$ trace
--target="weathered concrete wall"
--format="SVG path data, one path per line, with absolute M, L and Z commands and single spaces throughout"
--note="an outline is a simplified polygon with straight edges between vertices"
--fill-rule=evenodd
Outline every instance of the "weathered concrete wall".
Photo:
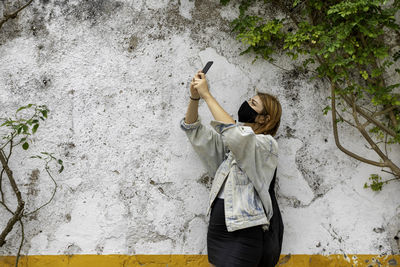
M 331 95 L 321 82 L 310 82 L 295 71 L 284 71 L 260 59 L 252 65 L 253 55 L 238 56 L 244 48 L 230 31 L 229 20 L 237 16 L 238 9 L 233 3 L 223 8 L 217 0 L 209 1 L 110 1 L 106 0 L 86 1 L 37 0 L 16 18 L 6 23 L 0 31 L 0 94 L 1 116 L 10 115 L 20 106 L 30 103 L 45 104 L 50 108 L 49 119 L 40 126 L 27 153 L 19 149 L 14 152 L 11 166 L 26 198 L 28 211 L 45 202 L 51 195 L 52 183 L 40 162 L 28 157 L 41 151 L 53 152 L 64 160 L 65 171 L 55 176 L 59 188 L 53 202 L 26 220 L 24 254 L 207 254 L 206 237 L 208 219 L 205 215 L 211 181 L 179 126 L 179 121 L 185 114 L 188 102 L 190 78 L 209 60 L 215 61 L 207 76 L 211 92 L 225 109 L 237 119 L 237 109 L 246 98 L 253 95 L 255 88 L 277 95 L 283 108 L 282 122 L 277 137 L 280 149 L 276 191 L 285 226 L 282 254 L 386 254 L 399 253 L 394 237 L 400 228 L 400 183 L 392 183 L 379 194 L 362 188 L 370 173 L 378 173 L 387 179 L 391 175 L 350 158 L 336 148 L 332 134 L 330 113 L 325 117 L 321 111 L 329 103 L 326 97 Z M 346 147 L 361 150 L 366 157 L 377 159 L 375 154 L 364 148 L 364 143 L 357 132 L 340 126 L 340 137 Z M 8 244 L 0 250 L 0 255 L 15 255 L 19 245 L 20 229 L 16 227 L 8 238 Z M 212 117 L 205 102 L 200 101 L 199 113 L 206 124 Z M 276 63 L 288 69 L 292 68 L 290 61 L 283 56 Z M 7 212 L 1 210 L 0 228 L 5 225 Z M 399 161 L 399 149 L 394 147 L 390 154 Z M 6 186 L 5 193 L 11 198 L 11 190 Z

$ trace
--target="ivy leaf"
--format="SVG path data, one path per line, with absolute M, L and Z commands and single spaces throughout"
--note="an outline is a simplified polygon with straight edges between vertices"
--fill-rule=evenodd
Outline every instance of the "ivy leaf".
M 382 70 L 379 68 L 377 69 L 373 69 L 372 74 L 371 72 L 371 77 L 374 78 L 380 76 L 382 74 Z
M 19 108 L 18 108 L 16 112 L 17 113 L 22 110 L 27 108 L 27 106 L 23 106 Z
M 364 70 L 362 71 L 360 71 L 360 73 L 365 80 L 367 80 L 369 76 L 367 72 Z
M 387 48 L 385 47 L 380 47 L 374 50 L 373 51 L 374 54 L 377 58 L 382 59 L 386 57 L 387 56 L 388 56 Z
M 300 0 L 295 0 L 293 4 L 293 7 L 295 7 L 299 4 Z
M 32 129 L 32 133 L 35 133 L 36 132 L 38 127 L 39 127 L 39 124 L 35 124 Z
M 47 110 L 41 110 L 41 112 L 46 119 L 47 117 Z
M 22 126 L 24 133 L 27 133 L 28 131 L 28 126 L 24 124 L 23 126 L 22 124 Z
M 26 150 L 29 148 L 29 145 L 26 141 L 22 146 L 23 149 Z
M 330 106 L 326 106 L 323 110 L 324 115 L 327 115 L 328 111 L 332 109 L 331 108 Z

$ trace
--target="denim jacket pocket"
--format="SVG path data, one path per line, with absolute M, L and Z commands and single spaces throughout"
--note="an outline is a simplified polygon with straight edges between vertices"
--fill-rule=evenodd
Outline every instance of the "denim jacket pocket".
M 235 184 L 240 185 L 245 185 L 249 184 L 250 181 L 245 172 L 235 163 L 232 164 L 233 171 Z

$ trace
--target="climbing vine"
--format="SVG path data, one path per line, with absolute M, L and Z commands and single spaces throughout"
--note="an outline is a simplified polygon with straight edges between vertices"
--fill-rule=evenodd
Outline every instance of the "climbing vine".
M 332 118 L 333 131 L 336 145 L 341 151 L 362 162 L 376 166 L 393 175 L 392 179 L 385 181 L 377 174 L 372 174 L 369 178 L 372 183 L 363 185 L 375 191 L 381 190 L 384 183 L 400 179 L 400 166 L 394 163 L 388 152 L 388 146 L 398 146 L 400 142 L 400 94 L 395 92 L 399 89 L 400 70 L 397 66 L 400 60 L 400 27 L 395 18 L 399 11 L 400 1 L 370 0 L 285 0 L 247 0 L 239 3 L 239 17 L 229 22 L 237 39 L 249 46 L 240 55 L 252 52 L 256 55 L 253 62 L 260 58 L 275 64 L 274 56 L 279 52 L 283 52 L 292 59 L 298 70 L 311 73 L 311 80 L 317 78 L 325 81 L 331 93 L 329 97 L 330 101 L 322 111 L 325 115 L 330 111 Z M 356 128 L 373 151 L 378 155 L 379 161 L 372 160 L 363 156 L 361 151 L 350 151 L 340 143 L 338 132 L 338 123 Z M 249 7 L 259 4 L 260 9 L 264 5 L 269 5 L 284 15 L 280 18 L 270 19 L 250 14 Z M 221 5 L 227 5 L 231 0 L 220 0 Z

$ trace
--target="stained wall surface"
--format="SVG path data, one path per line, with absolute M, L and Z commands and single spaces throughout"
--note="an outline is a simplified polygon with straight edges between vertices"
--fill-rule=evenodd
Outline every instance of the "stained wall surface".
M 51 152 L 64 160 L 65 170 L 60 174 L 53 172 L 58 187 L 53 201 L 37 213 L 25 219 L 25 242 L 21 254 L 38 255 L 104 254 L 207 254 L 206 239 L 208 220 L 206 213 L 208 197 L 212 181 L 179 126 L 179 121 L 184 117 L 189 101 L 189 81 L 211 59 L 214 64 L 206 75 L 211 92 L 223 108 L 236 119 L 239 106 L 258 89 L 276 95 L 281 103 L 283 110 L 280 128 L 276 137 L 280 148 L 276 192 L 285 226 L 282 254 L 399 254 L 399 245 L 394 238 L 400 229 L 400 183 L 392 182 L 377 193 L 362 187 L 371 173 L 378 173 L 385 179 L 392 178 L 389 174 L 347 156 L 335 146 L 330 113 L 325 116 L 322 111 L 329 103 L 329 89 L 320 81 L 309 81 L 309 77 L 294 70 L 293 63 L 283 55 L 277 57 L 276 66 L 262 60 L 253 61 L 254 55 L 239 55 L 245 48 L 230 31 L 229 21 L 238 16 L 237 2 L 222 7 L 217 0 L 207 1 L 172 0 L 112 1 L 106 0 L 80 1 L 36 0 L 16 18 L 7 22 L 0 30 L 0 117 L 11 116 L 17 108 L 28 103 L 45 104 L 50 108 L 48 119 L 40 125 L 27 152 L 16 148 L 10 164 L 27 204 L 26 209 L 31 210 L 47 201 L 52 194 L 53 184 L 42 163 L 28 157 L 44 151 Z M 339 126 L 342 145 L 372 159 L 378 160 L 377 154 L 366 148 L 362 137 L 354 130 Z M 0 249 L 0 255 L 16 255 L 22 231 L 17 225 L 7 238 L 7 244 Z M 205 102 L 200 100 L 199 114 L 206 125 L 213 118 Z M 3 189 L 12 208 L 16 206 L 10 187 L 5 184 Z M 5 226 L 9 213 L 0 209 L 0 230 Z M 400 163 L 399 147 L 393 147 L 390 153 L 395 162 Z M 273 10 L 266 10 L 266 15 L 272 17 L 282 16 Z

